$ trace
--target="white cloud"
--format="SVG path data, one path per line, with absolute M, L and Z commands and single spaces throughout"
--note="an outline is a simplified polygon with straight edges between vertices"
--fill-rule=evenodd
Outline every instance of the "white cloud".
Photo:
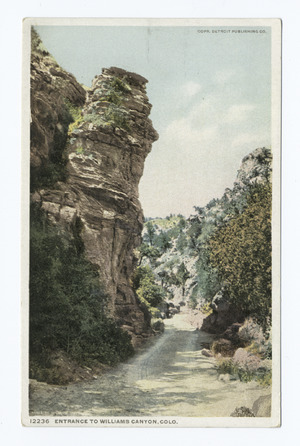
M 154 153 L 150 155 L 145 167 L 145 172 L 141 185 L 141 192 L 144 198 L 146 215 L 165 215 L 170 212 L 179 212 L 189 215 L 193 210 L 193 206 L 203 206 L 214 197 L 221 197 L 226 187 L 232 187 L 239 167 L 243 157 L 258 147 L 269 146 L 270 142 L 268 137 L 270 129 L 266 125 L 266 120 L 262 119 L 264 113 L 256 104 L 242 100 L 232 103 L 224 91 L 220 89 L 204 97 L 200 96 L 191 107 L 183 106 L 180 110 L 180 116 L 172 120 L 164 130 L 160 132 L 160 137 L 155 147 L 157 158 Z M 147 173 L 149 167 L 149 172 L 156 170 L 159 174 L 159 180 L 154 182 L 151 176 L 147 182 Z M 161 197 L 153 204 L 153 196 Z
M 237 104 L 230 106 L 227 112 L 226 116 L 224 120 L 225 123 L 232 123 L 244 121 L 249 118 L 251 114 L 256 108 L 257 107 L 253 104 Z
M 194 96 L 199 92 L 201 91 L 202 87 L 199 83 L 191 81 L 189 81 L 182 86 L 181 89 L 182 94 L 187 97 L 190 98 Z

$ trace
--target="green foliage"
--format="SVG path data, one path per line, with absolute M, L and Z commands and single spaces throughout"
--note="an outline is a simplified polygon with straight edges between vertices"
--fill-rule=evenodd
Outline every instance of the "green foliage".
M 75 120 L 74 121 L 74 122 L 69 125 L 68 134 L 70 136 L 72 132 L 80 126 L 80 125 L 84 120 L 83 116 L 79 115 L 81 116 Z
M 103 115 L 101 115 L 94 113 L 87 113 L 83 115 L 83 121 L 92 123 L 95 126 L 100 126 L 109 125 L 107 121 L 105 120 Z
M 130 131 L 131 129 L 129 125 L 129 114 L 127 110 L 118 106 L 114 103 L 112 103 L 106 110 L 104 114 L 104 119 L 108 124 L 113 126 L 114 127 L 119 127 L 127 131 Z
M 238 369 L 231 359 L 223 359 L 217 362 L 217 370 L 219 374 L 224 374 L 237 375 Z
M 66 98 L 64 102 L 71 117 L 73 122 L 77 121 L 81 119 L 82 119 L 82 109 L 81 107 L 74 104 L 70 101 L 67 99 Z
M 185 265 L 183 261 L 178 268 L 176 276 L 178 282 L 182 289 L 182 293 L 183 297 L 185 293 L 185 284 L 187 280 L 190 276 L 190 274 Z
M 198 300 L 196 295 L 192 293 L 190 297 L 188 302 L 188 306 L 193 309 L 197 309 L 196 308 L 198 304 Z
M 180 232 L 178 238 L 177 237 L 176 247 L 178 251 L 182 254 L 187 246 L 188 246 L 188 242 L 186 234 L 182 232 Z
M 149 308 L 157 307 L 163 300 L 165 296 L 165 292 L 163 288 L 156 284 L 154 274 L 149 266 L 142 266 L 137 268 L 134 274 L 133 279 L 133 288 L 135 289 L 140 300 L 143 303 Z
M 79 154 L 84 154 L 84 148 L 81 146 L 77 147 L 76 148 L 76 153 Z
M 149 245 L 146 243 L 141 243 L 143 244 L 139 247 L 140 259 L 140 263 L 141 263 L 143 258 L 145 257 L 145 258 L 149 259 L 150 263 L 154 264 L 157 258 L 160 257 L 161 253 L 160 252 L 156 247 Z
M 168 232 L 161 231 L 155 239 L 155 244 L 158 248 L 163 253 L 168 249 L 171 247 L 171 238 Z
M 129 123 L 130 118 L 130 114 L 123 105 L 126 100 L 126 96 L 131 90 L 130 86 L 126 82 L 125 78 L 123 79 L 114 76 L 107 84 L 103 85 L 104 88 L 99 88 L 94 92 L 99 94 L 99 102 L 108 102 L 108 106 L 102 115 L 91 113 L 84 116 L 84 120 L 92 122 L 95 125 L 108 125 L 121 128 L 127 131 L 131 130 Z
M 118 127 L 123 129 L 127 131 L 131 130 L 129 123 L 129 113 L 125 108 L 117 106 L 113 103 L 109 104 L 103 114 L 92 113 L 88 113 L 83 115 L 82 120 L 86 122 L 90 122 L 96 126 L 107 126 Z
M 226 225 L 219 229 L 209 242 L 211 263 L 217 268 L 219 277 L 226 288 L 232 304 L 246 315 L 251 315 L 266 330 L 270 324 L 271 308 L 271 190 L 270 184 L 263 185 L 259 184 L 254 186 L 247 200 L 248 204 L 243 213 L 232 218 Z
M 145 242 L 149 244 L 151 246 L 153 246 L 153 244 L 156 232 L 155 228 L 152 222 L 150 221 L 145 224 L 146 232 L 145 236 L 144 237 Z
M 198 250 L 198 238 L 200 235 L 202 230 L 200 222 L 198 219 L 194 219 L 196 220 L 192 220 L 187 231 L 188 238 L 189 242 L 188 245 L 191 250 L 195 250 L 196 253 Z
M 229 374 L 236 377 L 243 382 L 257 381 L 261 386 L 267 387 L 272 384 L 272 371 L 263 369 L 254 371 L 241 367 L 234 363 L 232 359 L 223 359 L 217 362 L 217 370 L 219 374 Z
M 221 286 L 220 280 L 218 274 L 217 269 L 213 267 L 210 261 L 209 257 L 209 253 L 207 244 L 201 246 L 196 265 L 197 275 L 195 279 L 196 285 L 193 291 L 200 297 L 204 298 L 206 301 L 211 302 L 213 297 L 217 293 Z
M 69 124 L 71 123 L 73 119 L 69 111 L 67 106 L 57 109 L 58 116 L 56 121 L 50 114 L 48 125 L 54 127 L 53 141 L 49 148 L 49 157 L 43 161 L 40 167 L 31 167 L 30 176 L 30 188 L 31 192 L 45 187 L 52 188 L 57 181 L 61 181 L 65 182 L 67 178 L 67 172 L 66 168 L 67 162 L 67 155 L 65 150 L 67 145 Z M 56 127 L 57 122 L 61 123 L 61 128 Z
M 203 313 L 207 315 L 211 314 L 213 310 L 212 309 L 209 303 L 208 302 L 204 304 L 201 308 L 202 313 Z
M 47 362 L 48 352 L 55 350 L 62 350 L 81 363 L 87 364 L 94 361 L 110 364 L 114 364 L 130 355 L 133 351 L 128 334 L 124 332 L 110 319 L 106 315 L 106 307 L 107 297 L 100 283 L 98 269 L 84 258 L 83 251 L 83 245 L 80 235 L 82 228 L 82 223 L 79 218 L 75 219 L 72 230 L 73 236 L 57 226 L 51 225 L 43 211 L 35 204 L 31 205 L 30 249 L 30 359 L 44 366 Z
M 131 87 L 127 84 L 125 78 L 122 79 L 117 77 L 114 77 L 111 82 L 111 89 L 116 92 L 124 93 L 125 94 L 130 92 L 131 91 Z
M 70 115 L 72 119 L 72 121 L 69 126 L 68 131 L 68 136 L 70 136 L 80 125 L 82 123 L 85 121 L 90 120 L 86 118 L 90 116 L 91 115 L 83 115 L 82 112 L 82 107 L 79 107 L 72 103 L 68 100 L 66 98 L 65 103 L 67 108 Z
M 36 190 L 43 188 L 52 188 L 57 181 L 66 181 L 67 176 L 66 171 L 66 163 L 64 159 L 59 163 L 55 164 L 49 160 L 44 162 L 40 167 L 31 167 L 30 172 L 30 191 L 33 192 Z
M 117 77 L 113 77 L 107 85 L 105 85 L 105 90 L 99 89 L 100 96 L 99 101 L 106 101 L 119 107 L 124 101 L 126 94 L 130 93 L 131 89 L 129 85 L 127 84 L 125 80 Z
M 272 371 L 270 370 L 258 376 L 256 379 L 260 385 L 261 385 L 264 387 L 268 387 L 272 385 Z

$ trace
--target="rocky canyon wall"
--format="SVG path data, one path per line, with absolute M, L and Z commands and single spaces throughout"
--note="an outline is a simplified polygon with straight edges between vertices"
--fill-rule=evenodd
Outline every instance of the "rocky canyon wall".
M 151 107 L 146 94 L 146 79 L 139 75 L 114 67 L 102 70 L 102 74 L 94 78 L 91 88 L 85 88 L 78 83 L 75 78 L 60 67 L 43 46 L 37 34 L 33 31 L 32 40 L 31 87 L 31 200 L 41 205 L 53 223 L 66 229 L 81 240 L 86 258 L 99 268 L 101 278 L 110 297 L 109 304 L 110 314 L 132 335 L 133 343 L 137 344 L 150 334 L 149 314 L 143 309 L 131 287 L 131 278 L 136 262 L 134 250 L 140 244 L 143 225 L 143 213 L 138 197 L 138 185 L 143 172 L 145 159 L 158 136 L 149 117 Z

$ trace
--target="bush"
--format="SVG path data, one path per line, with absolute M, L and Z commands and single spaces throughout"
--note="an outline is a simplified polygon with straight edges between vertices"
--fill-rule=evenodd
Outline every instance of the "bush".
M 210 305 L 211 304 L 207 302 L 207 303 L 204 304 L 201 308 L 201 312 L 207 315 L 207 316 L 211 314 L 213 311 Z
M 154 274 L 149 266 L 142 267 L 138 267 L 135 272 L 133 278 L 133 286 L 141 302 L 145 304 L 149 310 L 152 307 L 157 307 L 163 300 L 165 296 L 165 290 L 160 286 L 156 284 Z
M 106 314 L 106 308 L 108 297 L 100 283 L 98 268 L 84 258 L 84 246 L 80 237 L 82 226 L 79 217 L 74 221 L 71 234 L 58 226 L 50 224 L 45 214 L 38 205 L 32 203 L 30 218 L 30 355 L 31 359 L 47 366 L 47 359 L 50 351 L 62 350 L 81 363 L 87 363 L 94 360 L 107 364 L 114 364 L 133 353 L 129 335 L 121 330 Z
M 223 359 L 218 362 L 217 366 L 217 370 L 219 374 L 229 374 L 237 377 L 240 381 L 245 382 L 249 382 L 253 380 L 258 382 L 261 386 L 270 386 L 272 383 L 272 374 L 271 370 L 261 369 L 251 370 L 246 367 L 241 367 L 231 359 Z
M 232 304 L 246 316 L 252 316 L 262 327 L 266 333 L 271 323 L 271 205 L 272 193 L 270 184 L 258 184 L 253 187 L 247 199 L 247 206 L 242 213 L 234 217 L 224 226 L 217 231 L 210 241 L 210 256 L 213 266 L 217 269 L 220 279 L 226 288 Z
M 130 131 L 131 129 L 129 125 L 129 114 L 127 110 L 123 108 L 119 107 L 113 103 L 107 108 L 104 114 L 104 119 L 106 122 L 114 127 L 119 127 L 127 131 Z

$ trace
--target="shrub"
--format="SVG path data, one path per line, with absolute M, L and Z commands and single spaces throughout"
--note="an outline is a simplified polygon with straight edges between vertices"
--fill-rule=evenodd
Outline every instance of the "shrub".
M 210 256 L 213 266 L 217 269 L 220 279 L 226 287 L 231 303 L 244 314 L 252 316 L 262 327 L 264 331 L 268 331 L 271 321 L 271 205 L 272 193 L 270 184 L 256 184 L 251 190 L 247 199 L 247 206 L 242 213 L 234 217 L 224 226 L 220 228 L 210 240 Z
M 72 234 L 57 226 L 50 224 L 45 214 L 38 205 L 32 203 L 30 219 L 30 358 L 41 365 L 47 367 L 47 359 L 51 351 L 62 350 L 78 361 L 86 364 L 91 361 L 97 361 L 109 364 L 113 364 L 129 356 L 133 351 L 129 335 L 121 330 L 114 321 L 107 317 L 106 310 L 108 297 L 103 287 L 100 283 L 98 268 L 84 258 L 84 246 L 80 237 L 82 226 L 80 219 L 73 222 Z
M 76 146 L 76 153 L 79 154 L 84 154 L 84 148 L 82 146 L 78 146 L 77 148 Z
M 218 361 L 217 366 L 217 370 L 219 374 L 229 374 L 237 377 L 240 381 L 244 382 L 248 382 L 253 380 L 257 381 L 260 385 L 265 386 L 270 386 L 272 383 L 272 372 L 269 366 L 264 365 L 264 361 L 259 363 L 259 358 L 252 356 L 252 361 L 253 362 L 249 361 L 249 356 L 244 355 L 241 361 L 237 361 L 236 354 L 233 359 L 222 359 Z
M 127 110 L 123 108 L 121 108 L 117 106 L 113 103 L 107 108 L 104 114 L 104 119 L 106 122 L 114 127 L 118 127 L 122 128 L 127 131 L 131 130 L 129 123 L 129 114 Z
M 271 370 L 249 370 L 251 369 L 241 367 L 231 359 L 226 359 L 218 362 L 217 366 L 217 370 L 219 374 L 229 374 L 237 377 L 240 381 L 244 382 L 257 381 L 261 385 L 266 387 L 272 385 L 272 374 Z
M 145 304 L 149 310 L 152 307 L 157 307 L 163 300 L 165 296 L 165 290 L 160 286 L 156 284 L 154 274 L 149 266 L 143 266 L 137 268 L 134 274 L 133 279 L 133 286 L 141 302 Z
M 208 303 L 205 303 L 201 308 L 201 310 L 204 314 L 209 315 L 213 312 L 212 307 L 211 309 L 210 303 L 206 302 Z

